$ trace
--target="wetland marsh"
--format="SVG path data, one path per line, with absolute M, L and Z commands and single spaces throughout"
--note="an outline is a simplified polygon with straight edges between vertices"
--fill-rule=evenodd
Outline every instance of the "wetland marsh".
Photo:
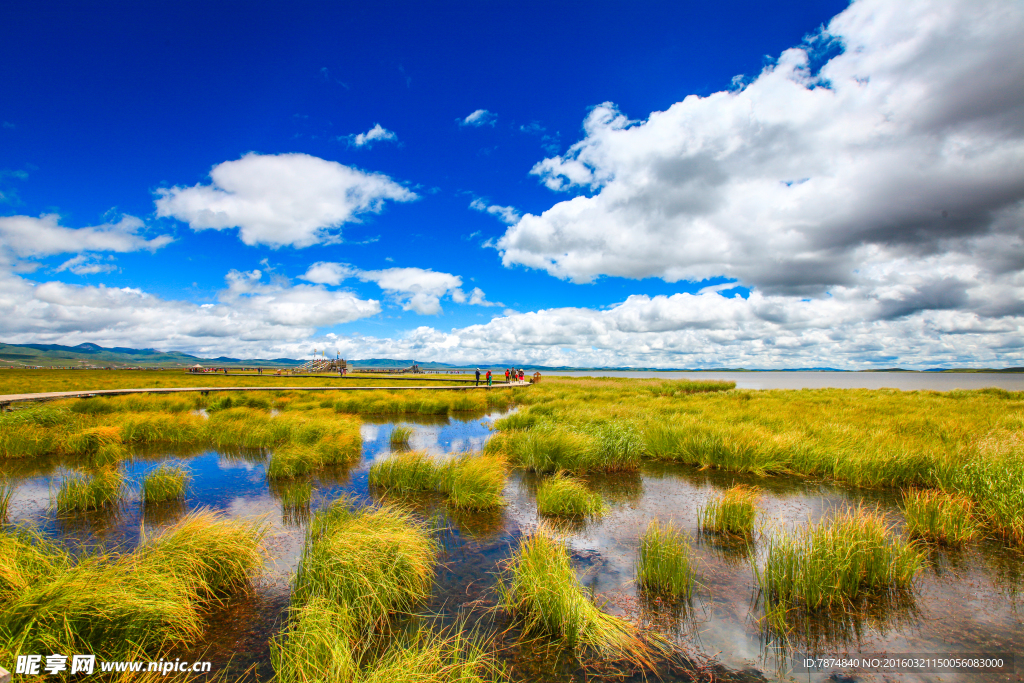
M 184 526 L 203 539 L 202 525 L 233 524 L 261 542 L 262 566 L 252 560 L 253 544 L 235 539 L 236 569 L 220 584 L 209 574 L 174 570 L 182 597 L 166 617 L 144 621 L 147 650 L 210 660 L 230 680 L 461 680 L 608 680 L 657 675 L 667 679 L 826 680 L 831 672 L 795 673 L 794 666 L 804 654 L 1024 652 L 1024 452 L 1024 394 L 1002 390 L 921 392 L 851 390 L 743 391 L 721 382 L 546 378 L 536 386 L 475 392 L 403 392 L 397 387 L 353 396 L 306 393 L 83 399 L 28 407 L 0 416 L 0 462 L 7 499 L 3 537 L 8 545 L 31 528 L 35 544 L 66 564 L 101 573 L 145 560 L 149 546 Z M 46 642 L 46 625 L 25 626 L 33 605 L 14 599 L 13 568 L 32 591 L 52 591 L 52 581 L 7 558 L 0 574 L 0 654 L 7 669 L 20 643 Z M 92 505 L 63 505 L 66 482 L 95 482 L 106 493 Z M 943 680 L 1015 680 L 1014 674 L 943 674 Z M 396 560 L 394 573 L 370 577 L 381 553 Z M 80 633 L 79 645 L 109 643 L 115 634 Z M 845 574 L 832 572 L 838 556 L 856 558 Z

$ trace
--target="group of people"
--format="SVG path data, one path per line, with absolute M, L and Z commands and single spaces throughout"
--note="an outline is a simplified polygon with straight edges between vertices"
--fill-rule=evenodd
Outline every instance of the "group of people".
M 523 381 L 525 376 L 525 371 L 521 368 L 518 369 L 513 368 L 505 370 L 506 383 L 513 381 Z M 488 369 L 484 376 L 487 386 L 491 386 L 493 379 L 492 371 Z M 475 372 L 476 386 L 479 386 L 482 376 L 481 371 L 478 367 Z

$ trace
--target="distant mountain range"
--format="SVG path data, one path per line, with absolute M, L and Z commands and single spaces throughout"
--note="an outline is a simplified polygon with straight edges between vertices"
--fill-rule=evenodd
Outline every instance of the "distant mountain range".
M 185 367 L 195 365 L 226 367 L 260 366 L 267 367 L 293 367 L 306 363 L 309 359 L 274 358 L 270 359 L 243 359 L 227 357 L 203 358 L 183 353 L 121 347 L 103 347 L 90 343 L 68 346 L 52 344 L 26 344 L 16 345 L 0 343 L 0 367 L 72 367 L 95 368 L 158 367 Z M 416 364 L 425 370 L 472 368 L 477 364 L 454 364 L 418 361 L 411 359 L 387 359 L 374 358 L 349 360 L 349 365 L 355 367 L 406 367 Z M 754 372 L 761 371 L 742 368 L 706 368 L 696 369 L 645 367 L 607 367 L 595 368 L 563 366 L 543 366 L 523 364 L 526 368 L 548 372 L 559 371 L 614 370 L 623 371 L 745 371 Z M 1024 367 L 1012 367 L 1001 369 L 986 369 L 930 368 L 926 372 L 1024 372 Z M 479 364 L 482 367 L 519 367 L 522 361 L 506 360 Z M 786 371 L 823 371 L 834 372 L 845 371 L 835 368 L 821 367 L 817 368 L 797 368 Z M 915 372 L 901 368 L 871 369 L 874 372 Z

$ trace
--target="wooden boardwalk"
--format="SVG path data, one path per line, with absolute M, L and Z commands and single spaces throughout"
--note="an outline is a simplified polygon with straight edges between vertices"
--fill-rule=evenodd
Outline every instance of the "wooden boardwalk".
M 0 411 L 7 409 L 12 403 L 55 400 L 70 398 L 86 398 L 102 396 L 116 396 L 134 394 L 171 394 L 187 392 L 199 392 L 206 395 L 212 392 L 251 391 L 379 391 L 398 390 L 402 391 L 413 390 L 457 390 L 490 389 L 529 386 L 529 381 L 495 384 L 489 387 L 482 383 L 481 385 L 392 387 L 380 386 L 266 386 L 244 387 L 178 387 L 87 390 L 0 395 Z

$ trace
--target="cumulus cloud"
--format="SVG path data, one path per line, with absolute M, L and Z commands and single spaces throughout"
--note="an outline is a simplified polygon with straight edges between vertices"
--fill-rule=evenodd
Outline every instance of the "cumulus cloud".
M 487 125 L 494 127 L 497 119 L 496 114 L 484 109 L 478 109 L 459 121 L 461 126 L 480 127 Z
M 210 171 L 211 184 L 158 189 L 157 216 L 175 218 L 188 223 L 193 230 L 239 228 L 240 240 L 249 245 L 308 247 L 315 244 L 341 241 L 340 227 L 347 222 L 359 222 L 361 215 L 380 212 L 388 200 L 402 202 L 415 200 L 417 195 L 382 174 L 369 173 L 334 162 L 304 154 L 261 155 L 250 153 L 237 160 L 220 163 Z
M 368 132 L 348 136 L 344 138 L 348 141 L 351 146 L 358 147 L 370 147 L 376 142 L 382 141 L 397 142 L 397 135 L 392 131 L 385 129 L 378 123 L 373 126 Z
M 144 250 L 154 251 L 170 243 L 174 239 L 166 234 L 148 240 L 139 233 L 146 227 L 141 219 L 128 215 L 122 216 L 117 222 L 82 228 L 70 228 L 59 225 L 60 217 L 55 214 L 44 214 L 37 218 L 23 215 L 0 217 L 0 259 L 23 258 L 37 258 L 75 252 L 94 251 L 130 252 Z
M 476 287 L 468 295 L 461 289 L 462 279 L 457 275 L 418 268 L 393 268 L 378 270 L 359 270 L 347 264 L 328 262 L 318 262 L 311 265 L 301 279 L 311 282 L 336 286 L 348 278 L 356 278 L 364 282 L 374 282 L 405 310 L 410 310 L 422 315 L 436 315 L 442 313 L 441 298 L 448 297 L 456 303 L 486 306 L 501 305 L 486 301 L 484 292 Z
M 693 96 L 635 122 L 608 102 L 594 108 L 584 123 L 585 136 L 564 154 L 540 161 L 532 171 L 549 189 L 575 194 L 539 215 L 525 214 L 497 243 L 506 266 L 520 264 L 580 283 L 605 275 L 675 281 L 727 276 L 768 295 L 822 297 L 839 289 L 876 302 L 895 295 L 888 316 L 907 315 L 914 310 L 971 310 L 984 315 L 1010 309 L 1006 292 L 1015 291 L 1024 259 L 1024 54 L 1019 45 L 1024 29 L 1024 5 L 996 0 L 922 0 L 894 3 L 883 0 L 856 0 L 805 47 L 790 49 L 743 87 L 702 97 Z M 938 253 L 955 272 L 946 279 L 922 272 L 912 277 L 899 271 L 900 264 L 923 262 Z M 814 73 L 811 56 L 826 44 L 843 48 Z
M 482 199 L 476 198 L 470 204 L 470 208 L 475 210 L 493 215 L 508 225 L 515 225 L 520 219 L 520 214 L 514 207 L 510 206 L 490 205 Z
M 76 344 L 88 341 L 105 345 L 166 348 L 222 355 L 273 348 L 277 344 L 292 344 L 296 350 L 316 334 L 317 328 L 328 327 L 377 314 L 381 309 L 378 301 L 360 299 L 348 291 L 331 291 L 319 285 L 290 285 L 284 281 L 267 282 L 259 270 L 246 272 L 232 271 L 226 276 L 226 285 L 214 303 L 201 304 L 164 299 L 139 289 L 98 286 L 74 286 L 59 282 L 37 283 L 0 269 L 0 315 L 4 319 L 3 340 L 9 343 L 51 342 Z

